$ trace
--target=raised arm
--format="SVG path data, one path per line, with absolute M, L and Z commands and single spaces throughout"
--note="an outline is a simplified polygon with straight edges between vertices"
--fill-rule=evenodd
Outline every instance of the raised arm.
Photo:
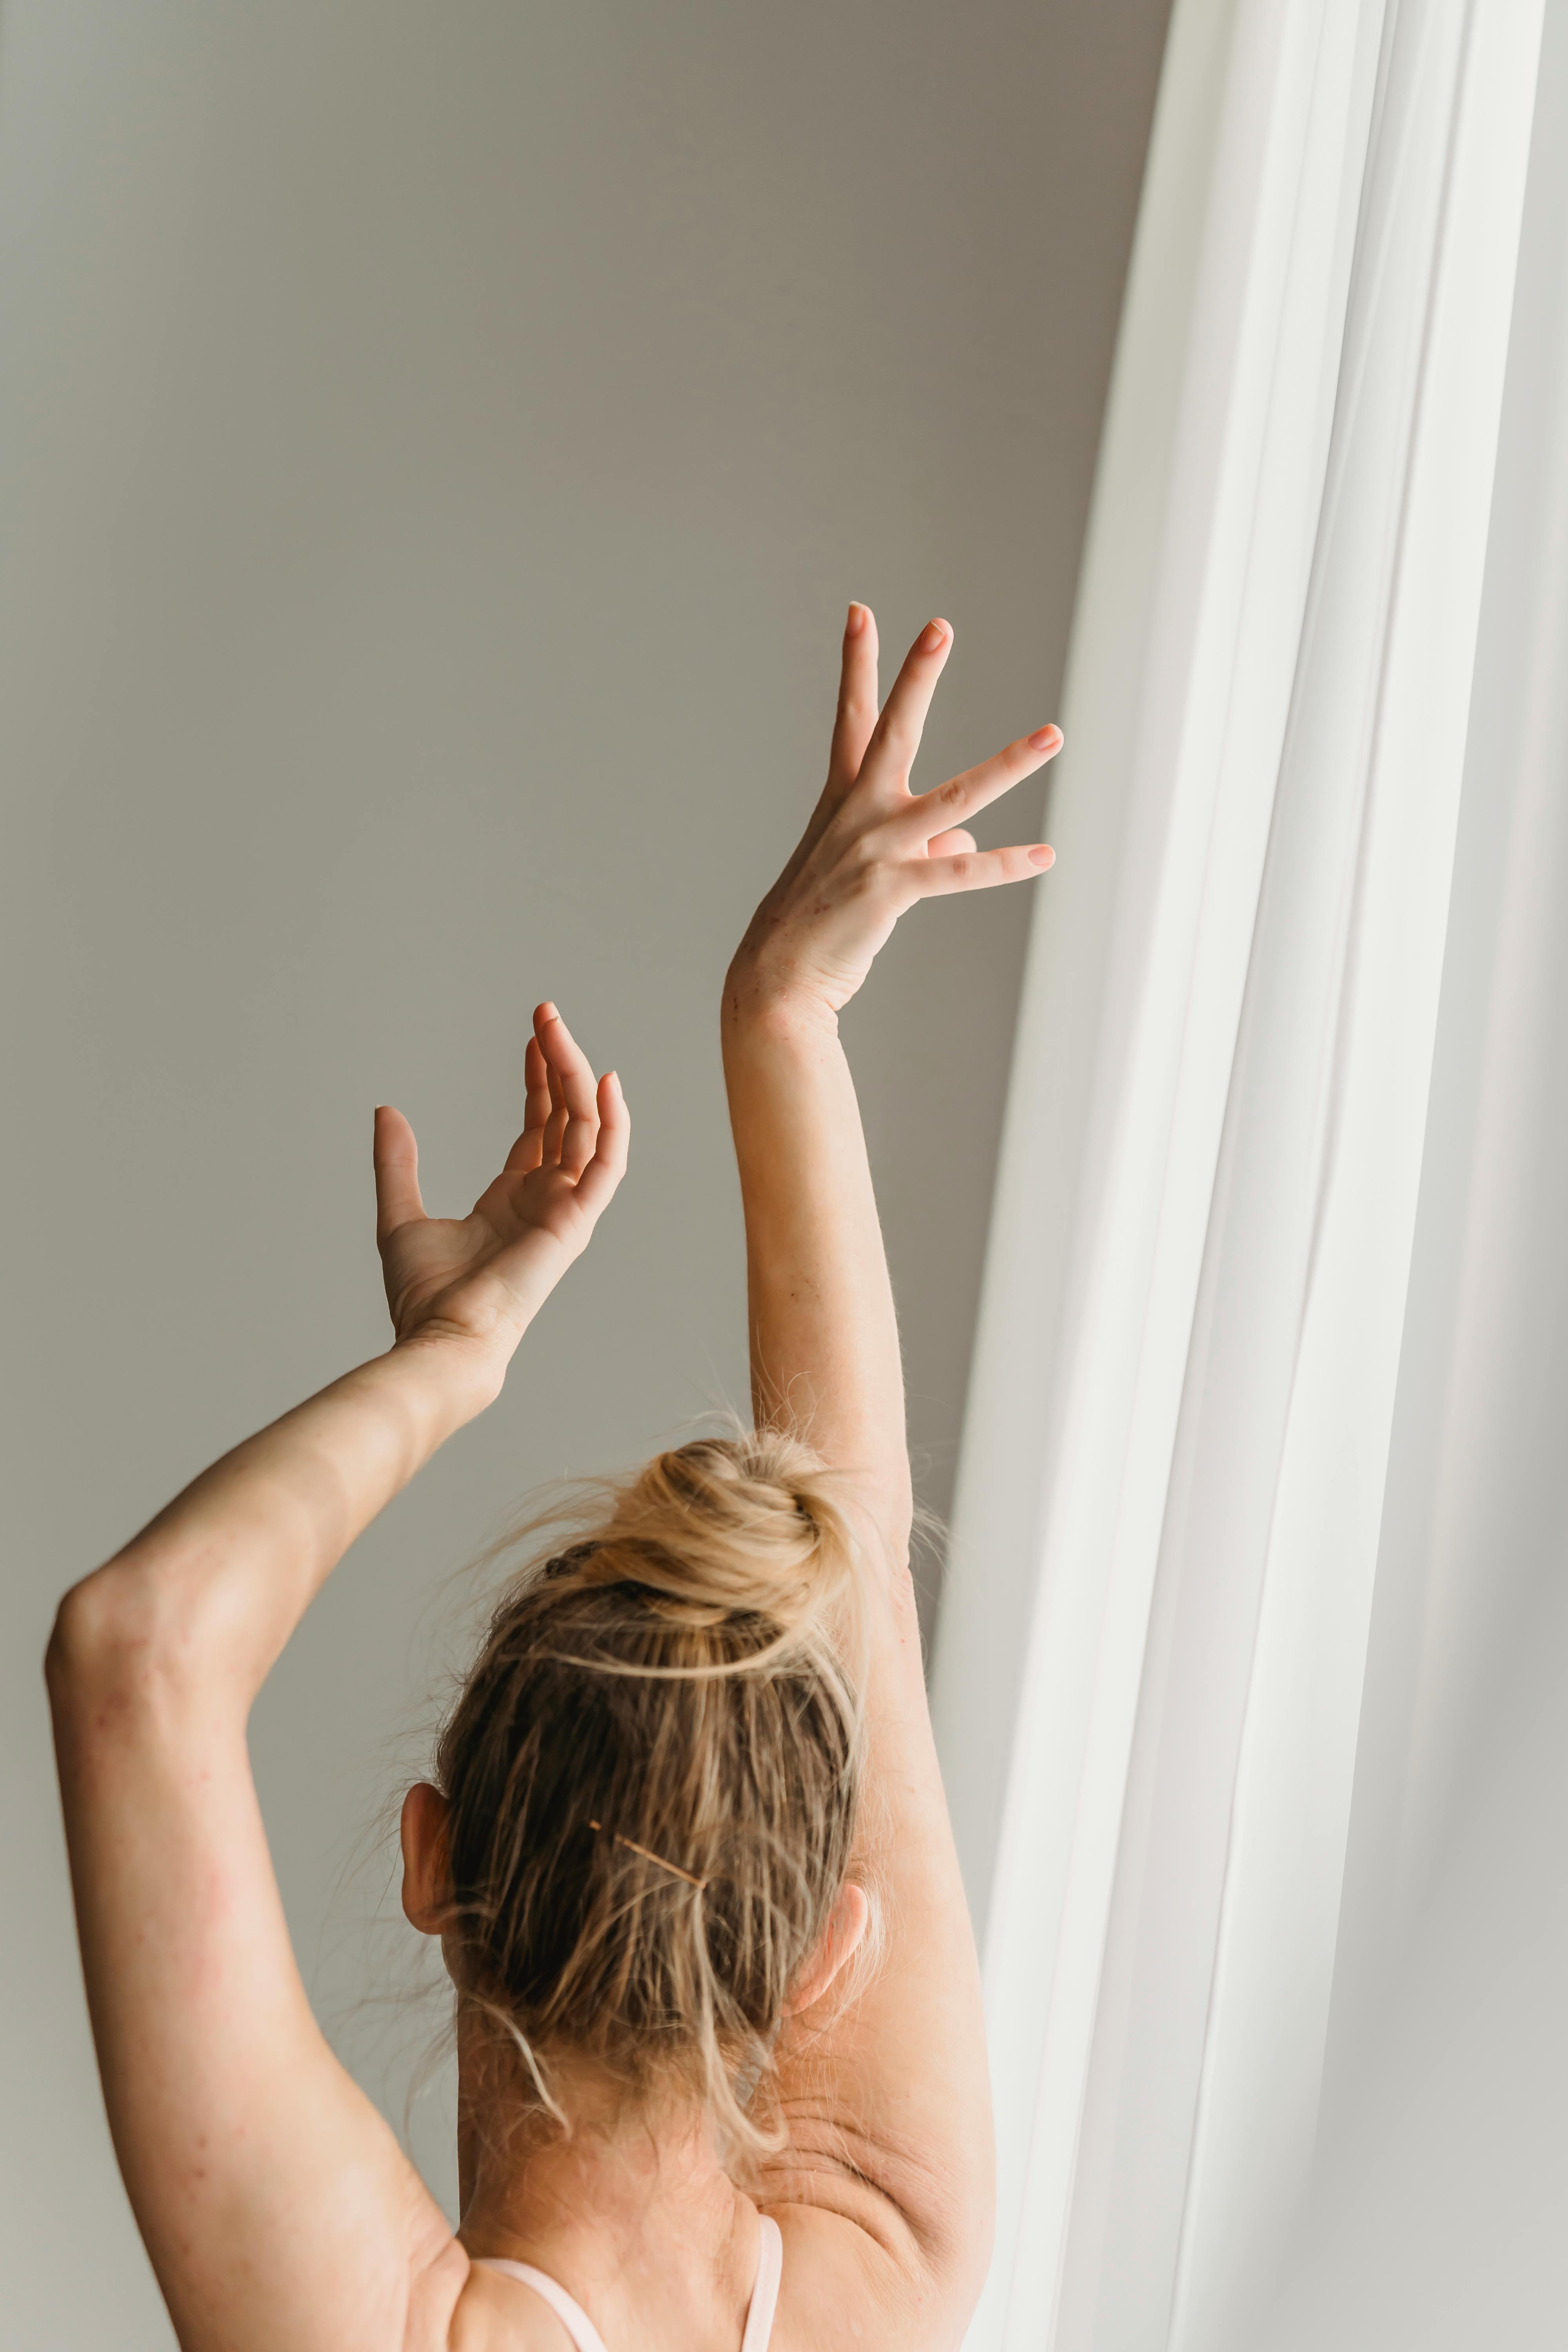
M 887 1949 L 869 1988 L 823 2032 L 804 2019 L 783 2062 L 793 2148 L 770 2182 L 787 2228 L 816 2240 L 819 2276 L 860 2273 L 890 2344 L 956 2344 L 983 2278 L 990 2242 L 992 2147 L 978 1969 L 930 1726 L 909 1557 L 910 1489 L 897 1324 L 859 1115 L 836 1020 L 901 914 L 921 898 L 1036 877 L 1052 860 L 1043 844 L 980 853 L 963 822 L 1036 770 L 1060 747 L 1060 730 L 1047 726 L 926 795 L 911 795 L 909 779 L 929 704 L 952 642 L 945 622 L 931 622 L 910 651 L 879 719 L 875 621 L 860 605 L 850 607 L 827 782 L 801 845 L 755 916 L 727 976 L 722 1017 L 725 1067 L 745 1213 L 753 1403 L 759 1422 L 783 1421 L 801 1431 L 827 1462 L 854 1475 L 863 1504 L 873 1639 L 868 1682 L 868 1786 L 861 1864 L 887 1910 Z
M 541 1006 L 528 1050 L 526 1125 L 500 1175 L 464 1220 L 427 1219 L 419 1197 L 413 1132 L 395 1110 L 376 1113 L 377 1229 L 396 1342 L 210 1467 L 116 1557 L 66 1595 L 49 1651 L 48 1677 L 86 1984 L 110 2127 L 134 2211 L 185 2352 L 385 2352 L 388 2345 L 443 2343 L 468 2262 L 382 2119 L 335 2060 L 313 2019 L 294 1962 L 249 1769 L 245 1727 L 252 1700 L 295 1624 L 341 1553 L 450 1433 L 492 1401 L 526 1324 L 588 1238 L 625 1166 L 628 1120 L 616 1081 L 594 1077 L 551 1005 Z

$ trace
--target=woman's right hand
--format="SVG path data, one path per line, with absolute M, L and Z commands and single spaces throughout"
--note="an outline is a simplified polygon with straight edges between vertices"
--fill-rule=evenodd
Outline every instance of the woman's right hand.
M 465 1219 L 434 1219 L 425 1213 L 417 1180 L 417 1151 L 413 1129 L 401 1113 L 384 1105 L 376 1113 L 374 1141 L 378 1244 L 397 1342 L 447 1338 L 472 1342 L 497 1358 L 497 1380 L 532 1316 L 587 1242 L 626 1170 L 630 1115 L 615 1073 L 595 1081 L 592 1068 L 551 1002 L 538 1006 L 525 1059 L 526 1121 L 500 1171 Z
M 980 852 L 963 822 L 1043 765 L 1062 748 L 1061 730 L 1048 724 L 924 795 L 912 793 L 909 781 L 927 711 L 953 641 L 951 627 L 940 618 L 929 623 L 910 651 L 879 717 L 878 710 L 878 639 L 871 610 L 852 604 L 845 632 L 840 690 L 826 783 L 800 845 L 756 912 L 731 967 L 724 1004 L 731 1020 L 781 1001 L 835 1013 L 854 995 L 900 915 L 921 898 L 1032 878 L 1050 866 L 1055 853 L 1043 843 Z

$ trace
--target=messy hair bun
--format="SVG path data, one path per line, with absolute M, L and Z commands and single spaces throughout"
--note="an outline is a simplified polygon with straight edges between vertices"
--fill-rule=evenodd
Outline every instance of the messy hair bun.
M 564 2117 L 551 2079 L 562 2059 L 586 2059 L 629 2099 L 672 2088 L 704 2098 L 730 2142 L 754 2154 L 776 2143 L 769 2065 L 791 1982 L 822 1935 L 848 1872 L 859 1785 L 858 1620 L 856 1544 L 837 1483 L 801 1443 L 776 1432 L 693 1442 L 657 1456 L 633 1479 L 602 1493 L 602 1507 L 568 1546 L 534 1559 L 509 1584 L 438 1745 L 436 1776 L 448 1806 L 447 1845 L 459 2000 L 519 2058 L 522 2103 Z

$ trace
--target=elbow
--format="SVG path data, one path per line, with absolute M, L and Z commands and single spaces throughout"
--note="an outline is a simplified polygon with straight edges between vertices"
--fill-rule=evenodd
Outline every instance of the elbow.
M 101 1721 L 107 1714 L 122 1717 L 166 1696 L 192 1676 L 198 1643 L 193 1624 L 179 1622 L 182 1613 L 161 1577 L 119 1559 L 88 1575 L 67 1591 L 58 1608 L 43 1661 L 46 1685 L 57 1725 L 87 1710 Z
M 101 1690 L 117 1680 L 132 1678 L 140 1643 L 121 1583 L 116 1582 L 111 1569 L 100 1569 L 68 1589 L 58 1607 L 44 1657 L 45 1682 L 55 1711 L 86 1690 Z

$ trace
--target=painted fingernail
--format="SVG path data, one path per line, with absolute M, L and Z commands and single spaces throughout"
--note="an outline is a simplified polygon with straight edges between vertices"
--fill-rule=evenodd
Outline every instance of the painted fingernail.
M 1054 865 L 1054 851 L 1049 845 L 1040 845 L 1030 847 L 1027 853 L 1031 864 L 1043 870 Z
M 1063 740 L 1061 730 L 1055 723 L 1050 723 L 1033 732 L 1027 739 L 1028 748 L 1037 751 L 1046 751 L 1059 747 Z
M 948 634 L 946 623 L 939 619 L 932 619 L 922 632 L 920 641 L 921 651 L 931 653 L 939 649 L 946 640 Z

